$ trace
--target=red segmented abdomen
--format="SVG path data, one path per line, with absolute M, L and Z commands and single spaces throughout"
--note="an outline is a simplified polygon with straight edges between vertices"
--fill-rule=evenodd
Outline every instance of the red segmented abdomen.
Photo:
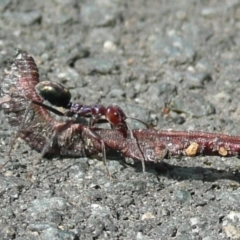
M 38 151 L 42 151 L 43 148 L 46 143 L 47 133 L 53 132 L 54 119 L 52 118 L 47 110 L 43 108 L 31 105 L 28 114 L 26 114 L 26 110 L 28 107 L 30 102 L 34 99 L 38 101 L 42 101 L 35 91 L 35 85 L 39 82 L 39 78 L 38 69 L 33 59 L 26 51 L 16 50 L 16 54 L 13 62 L 7 71 L 3 79 L 1 91 L 1 97 L 9 96 L 9 101 L 3 103 L 2 107 L 11 126 L 18 126 L 22 125 L 23 129 L 19 132 L 19 136 L 25 140 L 31 147 Z

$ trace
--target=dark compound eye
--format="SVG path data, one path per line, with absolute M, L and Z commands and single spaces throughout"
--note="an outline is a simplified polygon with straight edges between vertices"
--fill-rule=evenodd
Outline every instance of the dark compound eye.
M 42 99 L 47 101 L 51 104 L 58 107 L 62 107 L 66 108 L 69 103 L 71 99 L 71 94 L 68 89 L 65 88 L 60 84 L 56 82 L 47 81 L 43 81 L 41 82 L 35 86 L 35 88 L 38 94 Z

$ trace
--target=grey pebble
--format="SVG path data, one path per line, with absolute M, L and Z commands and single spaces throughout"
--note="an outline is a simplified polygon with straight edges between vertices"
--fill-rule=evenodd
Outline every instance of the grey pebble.
M 151 240 L 151 238 L 147 236 L 142 234 L 141 232 L 138 232 L 136 238 L 138 240 Z
M 228 224 L 224 226 L 223 225 L 223 230 L 228 238 L 231 239 L 240 239 L 240 232 L 238 226 L 236 226 L 232 224 Z
M 224 205 L 228 203 L 229 204 L 231 204 L 233 210 L 234 209 L 240 209 L 238 208 L 240 204 L 240 191 L 238 188 L 238 190 L 230 192 L 224 192 L 224 191 L 219 193 L 219 195 L 217 197 L 218 201 L 221 201 Z
M 204 237 L 203 240 L 217 240 L 217 238 L 216 237 L 206 236 L 208 237 Z
M 201 14 L 205 17 L 209 18 L 213 18 L 219 11 L 221 9 L 213 7 L 209 7 L 207 8 L 202 9 Z
M 92 52 L 97 51 L 100 49 L 104 48 L 104 45 L 105 43 L 110 41 L 112 43 L 116 42 L 118 38 L 117 37 L 111 30 L 111 28 L 103 27 L 99 28 L 93 28 L 92 30 L 87 37 L 88 46 L 89 45 L 93 46 L 91 49 Z
M 156 227 L 151 233 L 155 238 L 156 239 L 164 239 L 166 235 L 167 236 L 174 236 L 176 233 L 177 229 L 174 223 L 163 222 L 161 225 L 161 226 Z
M 196 56 L 196 52 L 191 43 L 180 36 L 178 36 L 174 34 L 171 34 L 173 35 L 164 38 L 153 36 L 150 38 L 152 42 L 151 50 L 153 54 L 159 57 L 159 61 L 163 63 L 166 61 L 169 62 L 181 63 L 182 64 L 188 62 L 192 62 Z
M 191 234 L 181 234 L 175 237 L 177 238 L 174 239 L 179 240 L 195 240 L 195 237 Z
M 149 88 L 148 89 L 145 93 L 142 94 L 143 96 L 146 95 L 146 98 L 149 98 L 149 107 L 154 106 L 156 106 L 158 110 L 157 114 L 165 107 L 169 107 L 169 104 L 174 97 L 176 96 L 178 91 L 177 87 L 174 83 L 168 82 L 164 79 L 163 81 L 160 80 L 155 83 L 150 84 Z
M 99 0 L 95 1 L 89 1 L 82 5 L 81 13 L 82 21 L 86 24 L 92 26 L 102 27 L 111 26 L 115 25 L 116 22 L 119 17 L 119 12 L 118 3 L 110 0 L 102 1 Z
M 68 54 L 66 61 L 66 64 L 73 67 L 75 63 L 78 59 L 89 57 L 90 53 L 89 49 L 85 47 L 81 47 L 81 46 L 78 48 L 76 48 Z
M 171 110 L 174 111 L 182 113 L 186 113 L 191 116 L 194 117 L 198 117 L 207 116 L 215 113 L 215 109 L 213 105 L 207 101 L 204 97 L 199 94 L 195 94 L 190 92 L 186 92 L 182 94 L 178 94 L 175 98 L 174 97 L 170 105 Z
M 110 209 L 109 209 L 106 207 L 101 206 L 97 204 L 92 204 L 91 207 L 91 214 L 96 216 L 103 217 L 101 218 L 107 217 L 111 215 Z
M 14 24 L 20 24 L 24 26 L 29 26 L 37 23 L 39 24 L 41 20 L 42 16 L 42 14 L 40 11 L 36 10 L 35 11 L 25 12 L 26 13 L 16 12 L 5 12 L 3 15 L 8 21 L 13 23 Z
M 53 227 L 53 224 L 49 223 L 31 223 L 28 227 L 29 230 L 33 232 L 40 232 L 48 229 Z
M 125 96 L 125 91 L 122 89 L 116 88 L 114 88 L 110 90 L 108 94 L 110 96 L 108 97 L 120 99 Z
M 177 201 L 181 202 L 179 203 L 184 203 L 188 201 L 189 201 L 190 197 L 191 199 L 191 193 L 190 195 L 189 191 L 183 190 L 178 190 L 174 192 L 174 195 Z
M 55 211 L 60 211 L 60 213 L 65 210 L 68 206 L 68 205 L 65 199 L 56 197 L 51 197 L 53 198 L 49 198 L 37 199 L 32 202 L 32 206 L 28 209 L 28 212 L 31 217 L 31 218 L 37 220 L 40 216 L 40 218 L 44 217 L 44 215 L 50 213 L 48 212 Z M 55 218 L 54 215 L 55 213 L 53 212 L 53 219 Z M 43 215 L 41 215 L 42 213 Z
M 11 190 L 17 191 L 19 192 L 22 188 L 26 187 L 25 188 L 30 186 L 30 184 L 29 182 L 22 179 L 20 179 L 16 177 L 12 176 L 6 177 L 2 175 L 0 175 L 0 192 L 3 192 Z
M 99 58 L 90 58 L 89 56 L 89 58 L 77 60 L 75 64 L 75 66 L 76 70 L 85 75 L 96 74 L 96 73 L 101 74 L 107 74 L 112 72 L 118 69 L 118 64 L 113 61 L 110 61 L 110 60 L 98 57 Z
M 10 239 L 14 239 L 15 237 L 16 231 L 15 227 L 11 226 L 7 226 L 3 228 L 1 228 L 0 233 L 0 239 L 4 239 L 2 240 L 7 239 L 5 240 Z
M 8 8 L 6 7 L 10 4 L 11 0 L 1 0 L 0 3 L 0 12 L 4 11 L 6 9 L 4 8 Z
M 48 228 L 41 233 L 40 236 L 42 240 L 56 239 L 61 240 L 76 240 L 77 238 L 77 237 L 74 232 L 69 231 L 65 231 L 58 228 L 55 228 L 51 227 L 49 228 Z
M 185 81 L 186 85 L 187 88 L 189 89 L 202 88 L 206 82 L 207 84 L 212 79 L 210 74 L 206 73 L 198 73 L 190 74 L 192 73 L 188 73 L 183 76 L 183 81 Z
M 56 25 L 60 25 L 69 24 L 79 21 L 80 15 L 79 17 L 80 6 L 79 2 L 75 0 L 67 2 L 60 1 L 54 2 L 48 2 L 45 6 L 43 13 L 43 24 L 49 25 L 52 27 Z M 53 15 L 52 9 L 54 9 L 54 13 Z
M 154 116 L 151 115 L 151 110 L 141 107 L 141 105 L 135 105 L 127 103 L 126 104 L 122 103 L 124 104 L 119 104 L 122 108 L 128 117 L 139 119 L 148 124 L 154 121 Z M 128 119 L 128 121 L 133 129 L 140 128 L 146 128 L 146 126 L 140 122 L 139 122 L 136 120 L 132 119 Z

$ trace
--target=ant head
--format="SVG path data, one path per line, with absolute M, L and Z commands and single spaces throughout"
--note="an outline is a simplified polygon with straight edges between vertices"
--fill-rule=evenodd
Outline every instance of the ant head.
M 38 94 L 42 99 L 47 101 L 51 104 L 55 106 L 60 107 L 68 108 L 71 98 L 71 94 L 68 89 L 65 88 L 60 84 L 56 82 L 46 81 L 42 81 L 35 86 L 35 88 Z
M 106 115 L 105 115 L 107 120 L 114 126 L 116 127 L 121 125 L 125 125 L 125 122 L 126 116 L 122 109 L 119 106 L 115 105 L 111 105 L 107 107 L 106 111 Z

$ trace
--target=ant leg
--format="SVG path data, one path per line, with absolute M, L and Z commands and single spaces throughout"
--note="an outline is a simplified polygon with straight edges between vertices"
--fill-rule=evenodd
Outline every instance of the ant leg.
M 55 129 L 52 134 L 50 138 L 44 146 L 40 154 L 40 156 L 34 163 L 34 165 L 40 164 L 41 160 L 45 154 L 46 153 L 53 142 L 54 138 L 59 134 L 69 128 L 74 122 L 74 120 L 70 119 L 72 120 L 70 120 L 65 123 L 59 124 Z
M 56 135 L 56 130 L 55 130 L 52 135 L 51 137 L 44 146 L 42 150 L 41 151 L 40 156 L 36 159 L 38 160 L 35 160 L 33 164 L 36 165 L 38 165 L 41 161 L 43 157 L 49 148 L 53 140 Z
M 149 124 L 139 119 L 130 117 L 127 117 L 127 119 L 131 119 L 137 121 L 141 123 L 148 129 L 150 129 L 154 127 Z
M 42 150 L 40 154 L 39 160 L 38 158 L 37 161 L 33 164 L 37 165 L 40 162 L 44 155 L 47 151 L 53 141 L 54 138 L 57 134 L 58 133 L 62 131 L 67 127 L 71 125 L 73 122 L 73 120 L 70 120 L 63 125 L 65 126 L 58 127 L 59 129 L 55 129 L 51 137 L 45 145 Z M 60 111 L 59 111 L 56 109 L 43 103 L 38 101 L 32 100 L 32 103 L 42 107 L 50 111 L 51 112 L 55 113 L 57 115 L 61 116 L 65 116 L 65 114 Z M 62 129 L 61 131 L 60 129 L 61 127 Z
M 6 161 L 2 164 L 0 165 L 0 169 L 3 169 L 5 165 L 9 162 L 10 162 L 11 154 L 13 148 L 15 143 L 16 139 L 19 137 L 20 133 L 24 127 L 24 126 L 26 122 L 27 116 L 30 110 L 31 102 L 32 101 L 29 101 L 28 106 L 27 106 L 24 114 L 23 119 L 20 124 L 16 134 L 15 135 L 12 139 L 10 144 L 10 148 L 8 152 Z
M 106 150 L 104 141 L 102 139 L 98 140 L 101 142 L 102 151 L 103 155 L 103 160 L 106 170 L 107 174 L 111 179 L 111 175 L 107 165 L 106 154 Z
M 128 129 L 130 133 L 131 138 L 134 139 L 138 147 L 139 151 L 140 151 L 143 158 L 141 160 L 142 168 L 142 172 L 144 173 L 146 169 L 145 164 L 145 157 L 143 152 L 139 144 L 139 142 L 138 142 L 136 137 L 134 137 L 133 132 L 131 128 L 127 122 L 125 122 Z
M 44 108 L 50 111 L 51 112 L 55 113 L 57 115 L 61 116 L 65 116 L 65 114 L 60 111 L 59 111 L 56 109 L 41 102 L 39 102 L 34 100 L 30 101 L 34 104 L 35 104 Z
M 125 122 L 127 126 L 128 130 L 129 128 L 130 134 L 132 139 L 135 139 L 135 141 L 138 146 L 139 150 L 141 153 L 143 158 L 141 159 L 142 167 L 142 171 L 145 172 L 145 159 L 146 161 L 144 153 L 141 148 L 138 141 L 136 140 L 138 139 L 133 136 L 133 132 L 128 123 L 126 122 Z M 145 122 L 139 119 L 130 117 L 127 117 L 128 119 L 132 119 L 141 123 L 148 129 L 152 128 L 154 128 Z
M 101 145 L 103 157 L 103 162 L 106 169 L 107 174 L 111 179 L 111 175 L 107 165 L 106 155 L 106 151 L 105 144 L 101 137 L 96 133 L 89 128 L 88 127 L 89 132 L 91 135 L 93 137 L 99 141 Z

